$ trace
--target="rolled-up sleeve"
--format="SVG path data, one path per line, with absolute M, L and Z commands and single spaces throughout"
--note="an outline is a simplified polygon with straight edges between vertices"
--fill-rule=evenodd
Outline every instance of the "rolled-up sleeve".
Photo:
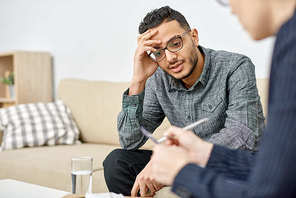
M 126 149 L 130 150 L 137 149 L 143 145 L 148 139 L 142 134 L 140 130 L 140 126 L 143 126 L 147 131 L 153 132 L 162 122 L 165 116 L 153 90 L 155 87 L 151 81 L 153 79 L 149 79 L 146 84 L 145 91 L 137 95 L 128 96 L 129 90 L 126 90 L 123 95 L 122 106 L 122 111 L 119 113 L 117 121 L 117 126 L 119 134 L 119 138 L 121 146 Z

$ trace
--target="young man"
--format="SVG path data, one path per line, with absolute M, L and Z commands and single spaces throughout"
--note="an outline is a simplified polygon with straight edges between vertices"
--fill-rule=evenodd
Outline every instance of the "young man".
M 134 72 L 130 87 L 123 95 L 123 108 L 118 117 L 118 127 L 121 145 L 124 149 L 118 149 L 109 154 L 104 163 L 105 180 L 110 191 L 127 195 L 136 196 L 139 191 L 142 196 L 152 195 L 164 185 L 154 181 L 150 174 L 151 166 L 150 159 L 152 152 L 147 150 L 136 150 L 148 140 L 140 131 L 141 126 L 152 133 L 159 126 L 166 116 L 172 125 L 183 127 L 205 117 L 210 118 L 209 121 L 193 129 L 196 135 L 211 142 L 233 148 L 243 148 L 254 150 L 258 139 L 261 134 L 264 123 L 262 109 L 256 86 L 256 81 L 253 63 L 245 56 L 223 51 L 215 51 L 199 45 L 198 31 L 191 28 L 182 14 L 166 6 L 148 13 L 139 27 L 138 45 L 134 59 Z
M 276 34 L 277 38 L 274 48 L 270 77 L 268 116 L 266 131 L 263 135 L 261 144 L 257 153 L 253 155 L 246 151 L 238 150 L 233 150 L 206 142 L 190 132 L 185 132 L 179 128 L 174 127 L 169 129 L 167 145 L 156 146 L 151 160 L 152 164 L 152 176 L 161 184 L 172 185 L 172 191 L 182 197 L 225 198 L 233 197 L 238 198 L 249 198 L 253 197 L 268 198 L 289 198 L 296 197 L 296 170 L 295 166 L 296 156 L 296 88 L 295 84 L 296 78 L 296 0 L 229 0 L 232 10 L 237 16 L 244 27 L 255 40 L 260 40 Z M 173 156 L 176 163 L 172 166 L 171 159 L 167 156 Z

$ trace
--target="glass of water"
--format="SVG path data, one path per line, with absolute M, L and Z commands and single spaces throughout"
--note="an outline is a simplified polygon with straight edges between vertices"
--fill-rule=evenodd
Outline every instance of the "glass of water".
M 87 193 L 92 193 L 92 178 L 93 162 L 93 158 L 91 157 L 79 157 L 75 158 L 72 158 L 71 163 L 72 186 L 72 194 L 84 195 Z

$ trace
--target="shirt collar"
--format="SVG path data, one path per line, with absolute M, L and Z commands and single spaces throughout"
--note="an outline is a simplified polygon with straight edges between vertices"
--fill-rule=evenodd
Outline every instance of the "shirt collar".
M 204 65 L 203 70 L 199 78 L 194 84 L 193 86 L 188 89 L 185 87 L 181 81 L 176 79 L 171 76 L 169 76 L 169 81 L 171 91 L 172 90 L 179 90 L 190 91 L 196 88 L 196 86 L 200 83 L 205 87 L 208 81 L 209 76 L 210 62 L 210 55 L 209 50 L 201 46 L 198 46 L 200 52 L 204 54 Z

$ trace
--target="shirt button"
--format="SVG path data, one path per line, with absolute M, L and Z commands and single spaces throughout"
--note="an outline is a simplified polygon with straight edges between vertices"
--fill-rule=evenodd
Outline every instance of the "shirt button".
M 212 105 L 210 103 L 208 106 L 210 110 L 212 109 Z

